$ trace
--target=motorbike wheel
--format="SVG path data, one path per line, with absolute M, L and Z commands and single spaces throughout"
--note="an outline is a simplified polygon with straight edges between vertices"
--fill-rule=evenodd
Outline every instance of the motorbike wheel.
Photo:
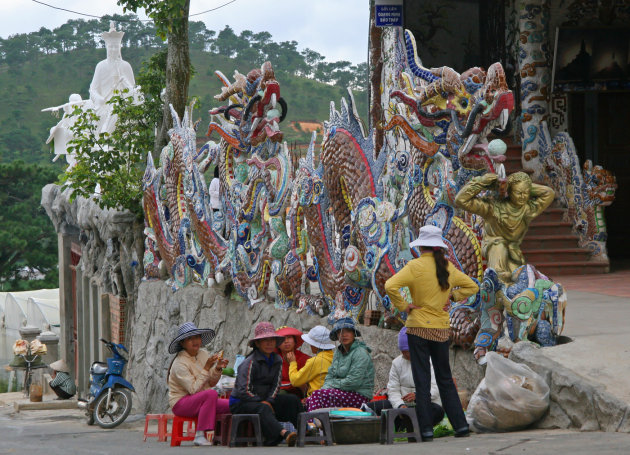
M 94 405 L 93 417 L 95 421 L 101 428 L 110 429 L 116 427 L 124 421 L 130 413 L 132 406 L 132 400 L 131 393 L 128 389 L 122 388 L 115 388 L 111 390 L 111 397 L 109 407 L 107 409 L 107 399 L 108 393 L 104 392 L 97 400 Z

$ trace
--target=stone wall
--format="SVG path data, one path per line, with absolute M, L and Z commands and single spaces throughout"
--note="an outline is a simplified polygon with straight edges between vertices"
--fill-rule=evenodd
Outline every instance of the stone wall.
M 108 353 L 99 339 L 110 339 L 112 334 L 109 301 L 108 295 L 114 300 L 124 299 L 131 308 L 134 304 L 142 275 L 143 239 L 143 222 L 127 211 L 103 210 L 94 201 L 79 197 L 73 200 L 71 190 L 50 183 L 43 188 L 41 203 L 52 222 L 58 235 L 60 312 L 61 325 L 60 344 L 60 356 L 65 359 L 73 373 L 77 373 L 78 392 L 82 398 L 86 395 L 89 378 L 89 368 L 93 361 L 104 360 Z M 125 320 L 125 315 L 118 314 L 119 320 Z
M 43 188 L 41 204 L 52 222 L 57 233 L 78 235 L 82 256 L 80 267 L 84 274 L 99 282 L 102 292 L 125 297 L 130 301 L 135 301 L 138 283 L 143 274 L 142 263 L 144 248 L 143 221 L 128 211 L 117 211 L 109 209 L 102 209 L 92 200 L 79 197 L 71 201 L 72 191 L 50 183 Z
M 318 324 L 326 325 L 326 320 L 313 316 L 275 309 L 272 304 L 260 303 L 250 310 L 245 303 L 231 300 L 223 296 L 220 290 L 203 288 L 197 285 L 190 285 L 174 293 L 163 281 L 144 281 L 140 286 L 134 311 L 129 314 L 130 322 L 129 340 L 131 348 L 127 377 L 135 386 L 137 394 L 134 404 L 137 412 L 165 412 L 168 408 L 168 393 L 166 385 L 166 373 L 174 356 L 167 353 L 167 348 L 179 325 L 186 321 L 193 321 L 200 327 L 210 327 L 218 333 L 208 348 L 212 353 L 224 349 L 224 355 L 233 362 L 235 355 L 248 353 L 247 341 L 252 336 L 255 324 L 259 321 L 271 321 L 275 327 L 287 325 L 306 331 Z M 386 386 L 391 360 L 399 354 L 397 346 L 397 331 L 360 326 L 362 337 L 371 349 L 376 371 L 375 389 Z M 450 352 L 454 376 L 460 389 L 467 389 L 472 393 L 483 376 L 483 369 L 473 361 L 471 352 L 455 349 Z

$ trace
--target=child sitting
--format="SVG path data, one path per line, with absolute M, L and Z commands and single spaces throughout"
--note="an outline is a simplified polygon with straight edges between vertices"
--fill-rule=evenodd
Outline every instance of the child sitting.
M 310 396 L 315 390 L 319 390 L 323 385 L 329 368 L 332 363 L 335 345 L 329 339 L 330 331 L 326 328 L 320 325 L 314 327 L 306 334 L 301 335 L 302 340 L 309 344 L 314 357 L 308 358 L 302 368 L 298 369 L 300 363 L 296 361 L 296 356 L 292 353 L 287 353 L 286 357 L 289 363 L 289 377 L 291 384 L 295 387 L 302 387 L 308 384 L 307 396 Z

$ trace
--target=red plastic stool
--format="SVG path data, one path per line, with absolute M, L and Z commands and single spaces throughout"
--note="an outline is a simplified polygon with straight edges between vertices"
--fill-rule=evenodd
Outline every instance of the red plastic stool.
M 174 416 L 173 420 L 171 438 L 171 447 L 180 446 L 182 441 L 194 441 L 195 435 L 197 424 L 197 418 L 184 417 Z M 188 422 L 186 436 L 183 435 L 183 426 L 185 422 Z
M 174 414 L 163 414 L 164 425 L 165 431 L 165 437 L 164 441 L 167 441 L 169 437 L 172 437 L 172 429 L 169 433 L 169 422 L 172 422 L 175 417 Z M 190 427 L 190 422 L 189 425 Z
M 166 424 L 165 414 L 147 414 L 145 418 L 144 437 L 143 441 L 146 443 L 147 437 L 157 437 L 159 442 L 165 442 L 167 437 Z M 149 433 L 148 429 L 150 422 L 155 420 L 157 424 L 157 433 Z
M 232 415 L 228 413 L 229 414 L 221 414 L 216 416 L 214 435 L 213 442 L 215 445 L 228 446 L 230 437 Z

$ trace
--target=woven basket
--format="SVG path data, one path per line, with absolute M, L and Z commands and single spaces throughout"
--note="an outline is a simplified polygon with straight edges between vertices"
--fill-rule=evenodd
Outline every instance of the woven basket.
M 24 357 L 20 355 L 15 355 L 9 366 L 17 368 L 26 368 L 27 364 L 25 358 L 29 360 L 31 360 L 36 357 L 34 356 L 26 356 Z M 38 366 L 42 364 L 41 356 L 39 356 L 35 361 L 31 363 L 31 366 Z

